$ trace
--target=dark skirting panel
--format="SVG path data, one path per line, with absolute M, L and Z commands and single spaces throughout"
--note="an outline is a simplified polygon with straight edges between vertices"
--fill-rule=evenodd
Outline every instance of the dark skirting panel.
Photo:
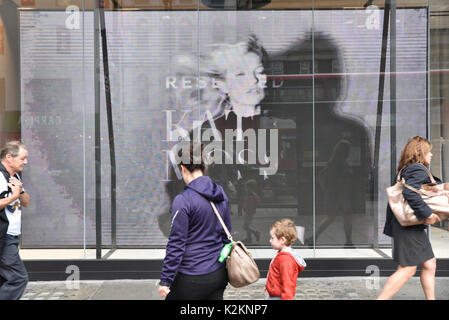
M 24 262 L 29 274 L 30 281 L 63 281 L 69 279 L 73 280 L 75 273 L 79 271 L 79 280 L 104 280 L 127 279 L 158 279 L 162 265 L 162 260 L 134 260 L 128 259 L 126 260 L 25 260 Z M 392 274 L 397 268 L 397 264 L 390 259 L 334 259 L 317 258 L 305 260 L 308 264 L 306 270 L 301 273 L 300 277 L 366 277 L 372 275 L 375 269 L 381 277 L 386 277 Z M 449 277 L 449 259 L 438 259 L 436 276 Z M 258 265 L 261 273 L 261 277 L 265 279 L 271 259 L 255 259 Z M 419 277 L 419 271 L 414 275 Z

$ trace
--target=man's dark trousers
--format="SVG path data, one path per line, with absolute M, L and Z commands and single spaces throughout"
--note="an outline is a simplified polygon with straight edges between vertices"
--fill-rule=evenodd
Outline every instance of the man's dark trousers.
M 18 244 L 19 246 L 19 237 L 6 234 L 3 250 L 0 256 L 0 281 L 2 281 L 0 288 L 0 300 L 19 300 L 23 293 L 28 283 L 28 273 L 19 255 Z

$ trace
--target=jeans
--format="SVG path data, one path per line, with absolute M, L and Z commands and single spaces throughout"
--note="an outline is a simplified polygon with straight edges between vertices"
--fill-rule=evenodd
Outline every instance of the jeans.
M 13 236 L 6 234 L 3 250 L 0 256 L 0 300 L 19 300 L 26 288 L 28 281 L 28 273 L 19 255 L 18 244 L 19 246 L 19 240 L 18 236 Z

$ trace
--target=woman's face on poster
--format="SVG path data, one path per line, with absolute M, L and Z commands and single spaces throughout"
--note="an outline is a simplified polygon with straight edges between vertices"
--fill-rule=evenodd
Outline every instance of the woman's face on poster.
M 236 56 L 235 58 L 227 69 L 225 80 L 228 95 L 232 105 L 251 105 L 256 106 L 265 97 L 264 89 L 266 86 L 267 77 L 264 73 L 264 69 L 259 56 L 252 52 L 248 52 L 241 56 Z

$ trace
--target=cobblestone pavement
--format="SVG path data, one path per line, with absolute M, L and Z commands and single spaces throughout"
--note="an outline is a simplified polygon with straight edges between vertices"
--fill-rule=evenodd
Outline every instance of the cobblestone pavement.
M 158 280 L 110 280 L 106 281 L 83 281 L 75 282 L 71 281 L 29 282 L 21 300 L 160 300 L 157 291 Z M 337 277 L 332 278 L 300 278 L 298 281 L 295 299 L 300 300 L 373 300 L 377 297 L 387 278 Z M 248 287 L 236 289 L 228 285 L 224 295 L 225 300 L 265 300 L 264 288 L 266 279 L 261 279 Z M 414 277 L 405 285 L 393 299 L 398 300 L 424 300 L 424 295 L 420 283 L 419 277 Z M 436 282 L 436 299 L 441 300 L 449 300 L 449 278 L 437 277 Z

